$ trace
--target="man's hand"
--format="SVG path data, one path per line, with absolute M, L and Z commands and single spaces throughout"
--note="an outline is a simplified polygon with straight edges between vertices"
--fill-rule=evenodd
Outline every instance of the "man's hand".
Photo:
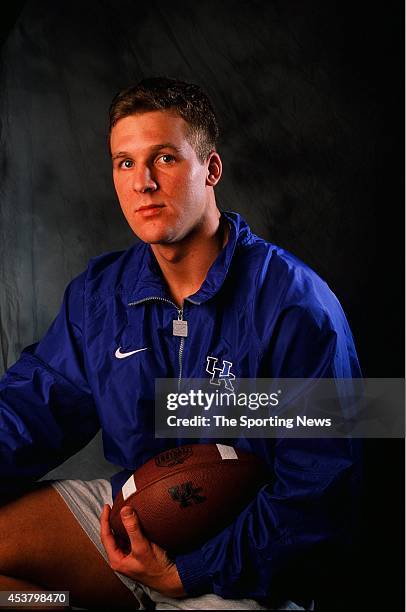
M 181 597 L 186 595 L 175 564 L 169 559 L 165 551 L 157 545 L 149 541 L 143 534 L 136 513 L 128 506 L 124 506 L 120 512 L 122 521 L 125 527 L 131 543 L 131 551 L 126 555 L 117 545 L 109 524 L 110 506 L 105 504 L 100 518 L 101 522 L 101 540 L 106 551 L 112 569 L 126 575 L 132 579 L 156 590 L 167 596 L 174 597 Z

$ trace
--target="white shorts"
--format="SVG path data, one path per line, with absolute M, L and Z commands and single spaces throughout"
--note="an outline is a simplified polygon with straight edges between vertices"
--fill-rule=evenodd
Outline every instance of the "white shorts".
M 113 505 L 111 483 L 106 479 L 97 479 L 88 481 L 76 480 L 52 480 L 48 481 L 62 497 L 87 535 L 107 562 L 108 560 L 106 552 L 100 538 L 100 517 L 104 504 Z M 137 582 L 118 572 L 115 572 L 119 579 L 131 590 L 138 602 L 141 610 L 251 610 L 269 610 L 269 607 L 265 608 L 256 601 L 251 599 L 242 599 L 236 600 L 224 599 L 214 594 L 208 594 L 192 598 L 182 598 L 178 599 L 167 597 L 156 591 Z M 305 610 L 290 600 L 276 609 L 299 610 Z

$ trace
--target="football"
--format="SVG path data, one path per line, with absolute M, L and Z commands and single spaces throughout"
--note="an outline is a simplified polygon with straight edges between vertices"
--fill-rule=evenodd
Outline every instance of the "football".
M 129 551 L 129 540 L 120 516 L 120 511 L 123 505 L 130 505 L 135 509 L 146 537 L 160 546 L 170 553 L 179 553 L 194 549 L 228 525 L 253 498 L 262 485 L 269 482 L 269 473 L 265 463 L 255 455 L 224 444 L 193 444 L 164 451 L 148 461 L 130 477 L 116 497 L 110 515 L 110 524 L 118 545 L 125 551 Z

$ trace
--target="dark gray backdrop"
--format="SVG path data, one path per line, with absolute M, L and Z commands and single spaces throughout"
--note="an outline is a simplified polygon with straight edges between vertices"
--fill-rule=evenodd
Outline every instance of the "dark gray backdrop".
M 220 206 L 240 211 L 258 234 L 292 251 L 325 278 L 342 302 L 353 330 L 363 369 L 366 376 L 403 376 L 403 156 L 400 138 L 403 133 L 403 10 L 401 2 L 375 8 L 367 2 L 346 4 L 332 1 L 223 1 L 187 2 L 90 0 L 85 3 L 42 0 L 13 5 L 9 18 L 2 21 L 3 44 L 0 80 L 0 205 L 0 370 L 13 363 L 22 347 L 39 339 L 57 312 L 65 285 L 84 268 L 89 258 L 104 251 L 126 248 L 135 239 L 126 225 L 113 191 L 105 138 L 107 109 L 114 92 L 145 76 L 164 74 L 197 82 L 205 88 L 217 108 L 222 132 L 220 144 L 225 173 L 217 192 Z M 372 602 L 400 601 L 400 547 L 392 553 L 392 542 L 403 540 L 402 447 L 394 441 L 367 444 L 368 465 L 365 495 L 365 522 L 359 550 L 373 546 L 374 561 L 365 584 Z M 92 477 L 112 470 L 101 458 L 98 438 L 92 446 L 52 475 Z M 379 570 L 385 572 L 390 586 L 385 590 L 369 587 L 383 581 Z M 385 521 L 385 533 L 376 526 Z
M 114 92 L 146 75 L 166 74 L 198 82 L 207 90 L 217 108 L 223 134 L 220 147 L 226 169 L 217 193 L 220 205 L 240 211 L 259 234 L 291 250 L 323 276 L 341 300 L 353 328 L 364 371 L 369 376 L 403 376 L 402 353 L 402 242 L 399 191 L 402 173 L 399 139 L 402 98 L 402 78 L 398 71 L 402 22 L 401 10 L 380 12 L 365 3 L 352 7 L 329 1 L 180 2 L 91 0 L 86 3 L 42 0 L 27 2 L 3 49 L 0 79 L 1 156 L 0 277 L 3 288 L 0 299 L 0 369 L 12 364 L 23 346 L 41 337 L 56 312 L 66 283 L 85 267 L 89 257 L 107 250 L 125 248 L 134 239 L 122 217 L 112 188 L 110 165 L 105 144 L 106 112 Z M 396 285 L 387 280 L 400 267 Z M 391 344 L 383 355 L 382 345 Z

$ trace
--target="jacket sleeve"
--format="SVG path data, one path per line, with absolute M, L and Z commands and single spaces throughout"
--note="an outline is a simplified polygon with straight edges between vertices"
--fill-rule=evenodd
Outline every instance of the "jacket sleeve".
M 72 281 L 67 287 L 60 311 L 41 342 L 25 348 L 17 362 L 6 372 L 0 382 L 0 476 L 1 494 L 3 498 L 41 477 L 82 448 L 96 433 L 99 428 L 98 418 L 85 372 L 82 334 L 85 273 Z
M 191 596 L 213 592 L 225 598 L 248 598 L 268 600 L 282 590 L 285 580 L 291 597 L 307 571 L 309 575 L 322 564 L 320 555 L 332 544 L 350 539 L 359 486 L 359 448 L 356 440 L 342 439 L 286 439 L 260 439 L 257 447 L 266 448 L 269 463 L 273 464 L 274 481 L 260 490 L 256 497 L 229 526 L 198 549 L 190 553 L 177 556 L 175 561 L 186 592 Z M 339 325 L 332 326 L 329 317 L 320 311 L 300 307 L 287 309 L 279 319 L 269 349 L 266 362 L 269 376 L 275 378 L 304 377 L 359 377 L 360 373 L 351 334 L 343 314 L 339 313 Z M 317 584 L 317 575 L 312 575 Z

